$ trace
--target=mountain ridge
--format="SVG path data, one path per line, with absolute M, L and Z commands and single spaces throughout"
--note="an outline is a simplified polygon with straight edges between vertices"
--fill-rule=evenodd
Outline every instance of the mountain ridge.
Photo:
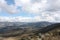
M 15 26 L 15 22 L 13 26 L 10 26 L 8 25 L 5 27 L 0 28 L 0 36 L 12 36 L 19 35 L 27 33 L 34 33 L 40 29 L 49 25 L 51 25 L 55 23 L 45 22 L 36 22 L 32 23 L 28 23 L 24 24 L 24 22 L 21 26 L 20 23 L 18 23 L 19 25 L 20 26 L 16 25 Z

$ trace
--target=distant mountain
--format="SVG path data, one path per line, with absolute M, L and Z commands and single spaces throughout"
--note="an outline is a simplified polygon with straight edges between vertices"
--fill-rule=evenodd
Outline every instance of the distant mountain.
M 27 23 L 25 22 L 0 22 L 0 27 L 12 26 L 15 26 L 13 25 L 18 26 L 25 24 Z
M 1 26 L 0 29 L 0 36 L 11 36 L 20 35 L 26 33 L 34 33 L 34 32 L 39 30 L 40 29 L 49 25 L 51 25 L 55 23 L 47 22 L 36 22 L 30 23 L 20 22 L 22 23 L 18 22 L 3 22 L 2 24 L 4 24 L 6 26 L 4 27 Z M 0 24 L 1 25 L 1 23 Z
M 54 24 L 53 24 L 41 29 L 39 32 L 44 33 L 48 32 L 57 28 L 60 28 L 60 23 L 56 23 Z
M 35 27 L 45 27 L 49 25 L 53 24 L 55 23 L 47 22 L 32 22 L 34 23 L 30 23 L 22 25 L 20 26 L 25 27 L 29 26 L 32 27 L 30 26 Z

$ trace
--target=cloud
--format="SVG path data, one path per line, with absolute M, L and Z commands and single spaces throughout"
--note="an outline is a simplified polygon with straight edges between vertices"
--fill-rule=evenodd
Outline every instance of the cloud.
M 40 16 L 30 17 L 24 17 L 20 16 L 16 17 L 4 17 L 0 16 L 0 22 L 33 22 L 44 21 L 51 21 L 49 22 L 55 21 L 53 18 L 49 17 L 47 17 L 47 18 L 43 20 Z M 48 20 L 46 20 L 46 19 L 47 19 Z M 51 20 L 52 18 L 52 21 Z
M 5 0 L 3 0 L 2 1 L 0 0 L 0 7 L 2 10 L 5 10 L 7 12 L 11 14 L 15 14 L 15 13 L 18 13 L 22 11 L 22 12 L 27 12 L 28 15 L 30 13 L 30 14 L 33 14 L 36 15 L 35 17 L 10 17 L 10 18 L 12 18 L 11 20 L 15 20 L 16 21 L 16 18 L 18 21 L 22 21 L 23 20 L 23 21 L 27 21 L 28 22 L 28 21 L 54 21 L 54 22 L 60 22 L 60 16 L 59 16 L 60 15 L 60 5 L 59 4 L 60 4 L 60 0 L 15 0 L 15 4 L 14 5 L 8 5 Z M 18 6 L 21 7 L 21 11 L 19 9 L 17 9 Z M 8 18 L 9 18 L 9 17 Z
M 16 0 L 15 1 L 16 4 L 14 5 L 18 6 L 22 6 L 22 11 L 25 11 L 31 13 L 36 13 L 36 14 L 41 12 L 45 10 L 47 4 L 45 3 L 48 1 L 44 0 L 40 2 L 35 2 L 37 1 L 35 0 L 34 4 L 33 2 L 32 4 L 32 0 L 27 0 L 29 1 L 25 0 L 18 0 L 20 1 Z M 38 1 L 39 1 L 40 0 L 38 0 Z
M 35 18 L 34 19 L 30 17 L 20 17 L 22 16 L 16 17 L 2 17 L 1 15 L 0 20 L 2 22 L 6 22 L 4 21 L 9 22 L 34 22 Z
M 20 12 L 19 11 L 19 9 L 18 11 L 14 5 L 8 5 L 5 0 L 0 0 L 0 7 L 2 10 L 3 12 L 3 10 L 7 12 L 8 13 L 12 14 Z

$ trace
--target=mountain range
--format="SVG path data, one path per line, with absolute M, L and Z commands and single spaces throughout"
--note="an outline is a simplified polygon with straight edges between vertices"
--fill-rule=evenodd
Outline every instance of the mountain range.
M 50 25 L 51 25 L 55 23 L 47 22 L 32 22 L 34 23 L 30 22 L 32 23 L 19 22 L 0 22 L 0 36 L 6 37 L 10 36 L 14 36 L 18 35 L 27 34 L 34 33 L 40 29 L 41 29 Z

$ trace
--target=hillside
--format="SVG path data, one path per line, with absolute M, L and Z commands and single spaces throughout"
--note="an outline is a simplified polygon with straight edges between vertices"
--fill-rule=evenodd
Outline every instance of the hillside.
M 0 30 L 0 36 L 8 36 L 6 37 L 11 36 L 15 36 L 19 35 L 26 34 L 34 33 L 40 29 L 49 25 L 53 24 L 54 23 L 46 22 L 36 22 L 34 23 L 26 23 L 25 25 L 23 22 L 21 26 L 20 24 L 22 23 L 13 23 L 11 24 L 15 24 L 14 25 L 10 25 L 11 23 L 9 23 L 8 24 L 10 24 L 5 26 L 7 27 L 1 27 Z M 8 23 L 4 23 L 6 24 Z M 18 27 L 18 25 L 19 25 L 19 26 Z

